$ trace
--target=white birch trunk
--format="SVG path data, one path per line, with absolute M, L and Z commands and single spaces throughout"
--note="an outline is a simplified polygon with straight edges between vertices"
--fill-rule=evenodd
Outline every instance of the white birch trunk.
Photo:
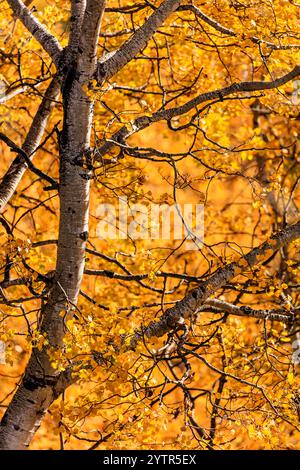
M 81 41 L 76 59 L 74 52 L 65 54 L 63 67 L 64 71 L 61 84 L 64 110 L 64 119 L 63 130 L 60 141 L 60 181 L 59 185 L 60 207 L 60 218 L 56 272 L 55 280 L 46 305 L 43 311 L 42 331 L 46 333 L 51 346 L 61 349 L 65 332 L 65 317 L 59 314 L 64 310 L 68 316 L 72 316 L 72 305 L 76 304 L 84 269 L 85 246 L 88 235 L 89 183 L 86 172 L 78 163 L 78 159 L 89 146 L 93 111 L 93 104 L 83 91 L 83 85 L 87 85 L 96 68 L 96 50 L 101 19 L 105 2 L 97 0 L 87 0 L 86 8 L 82 23 L 78 22 L 77 28 L 81 28 Z M 41 351 L 34 349 L 22 381 L 1 422 L 0 429 L 0 449 L 24 449 L 28 446 L 44 415 L 56 396 L 59 373 L 51 367 L 51 362 L 45 349 Z

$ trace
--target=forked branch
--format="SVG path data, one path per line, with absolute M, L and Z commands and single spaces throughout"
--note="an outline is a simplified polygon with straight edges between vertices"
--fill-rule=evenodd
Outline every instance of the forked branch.
M 144 49 L 148 42 L 156 31 L 177 8 L 181 4 L 181 0 L 164 0 L 161 4 L 148 19 L 115 53 L 105 60 L 99 62 L 97 72 L 99 84 L 109 79 L 119 71 L 135 57 L 137 53 Z

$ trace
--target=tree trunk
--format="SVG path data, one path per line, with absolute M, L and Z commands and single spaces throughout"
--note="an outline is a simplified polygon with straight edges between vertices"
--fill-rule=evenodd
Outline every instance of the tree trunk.
M 102 15 L 106 2 L 99 0 L 87 0 L 85 9 L 85 1 L 79 9 L 74 27 L 80 34 L 71 35 L 79 40 L 79 44 L 70 44 L 64 51 L 64 56 L 59 64 L 64 113 L 63 128 L 59 144 L 60 150 L 60 181 L 59 186 L 60 208 L 60 217 L 56 271 L 53 286 L 49 293 L 48 301 L 42 311 L 43 319 L 41 329 L 46 334 L 50 346 L 55 349 L 62 349 L 66 318 L 72 315 L 72 310 L 77 301 L 84 270 L 85 248 L 88 232 L 89 191 L 90 185 L 87 171 L 79 163 L 90 144 L 90 136 L 93 114 L 93 104 L 84 91 L 96 69 L 97 60 L 96 53 Z M 22 381 L 1 422 L 0 429 L 0 449 L 24 449 L 28 446 L 44 415 L 57 395 L 57 386 L 60 379 L 60 373 L 52 368 L 51 361 L 45 348 L 40 351 L 34 348 Z
M 76 162 L 77 158 L 89 144 L 92 113 L 92 104 L 83 92 L 79 83 L 74 80 L 68 90 L 63 90 L 64 112 L 64 123 L 60 146 L 60 223 L 55 284 L 50 292 L 48 301 L 43 311 L 42 331 L 46 332 L 50 345 L 55 348 L 61 348 L 64 334 L 65 317 L 59 313 L 66 309 L 66 315 L 70 314 L 70 308 L 76 303 L 84 268 L 85 247 L 88 231 L 89 182 L 83 169 Z M 47 409 L 55 398 L 55 387 L 60 374 L 51 367 L 50 360 L 46 351 L 34 349 L 21 384 L 3 418 L 0 427 L 0 449 L 23 449 L 27 447 Z

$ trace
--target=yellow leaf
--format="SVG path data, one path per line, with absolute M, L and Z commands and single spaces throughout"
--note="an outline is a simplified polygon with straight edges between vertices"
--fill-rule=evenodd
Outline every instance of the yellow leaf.
M 287 380 L 290 385 L 292 385 L 294 382 L 294 376 L 293 372 L 289 372 L 287 376 Z

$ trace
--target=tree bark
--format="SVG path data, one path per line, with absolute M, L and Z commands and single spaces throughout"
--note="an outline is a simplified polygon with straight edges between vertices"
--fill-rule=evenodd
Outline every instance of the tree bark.
M 82 88 L 87 85 L 96 67 L 96 48 L 104 2 L 96 0 L 88 0 L 82 27 L 84 37 L 75 62 L 66 53 L 64 68 L 65 72 L 61 82 L 64 112 L 63 129 L 60 140 L 60 183 L 59 187 L 60 205 L 60 220 L 55 282 L 49 294 L 48 302 L 42 312 L 43 318 L 41 329 L 46 334 L 50 346 L 56 350 L 62 348 L 66 319 L 72 315 L 73 308 L 76 304 L 84 269 L 85 246 L 88 235 L 89 183 L 87 171 L 80 166 L 80 158 L 89 147 L 93 110 L 93 104 Z M 52 367 L 47 351 L 44 347 L 41 351 L 34 349 L 22 381 L 1 422 L 0 429 L 0 449 L 11 449 L 18 450 L 27 448 L 45 413 L 57 395 L 57 385 L 60 379 L 60 373 Z
M 70 92 L 63 92 L 63 99 L 65 106 L 64 122 L 60 153 L 60 222 L 55 285 L 50 292 L 48 301 L 43 313 L 42 332 L 46 333 L 50 345 L 56 349 L 62 347 L 62 340 L 65 333 L 65 317 L 59 314 L 65 310 L 67 316 L 76 303 L 84 268 L 84 257 L 88 228 L 89 181 L 86 177 L 85 171 L 73 162 L 89 143 L 90 129 L 92 113 L 92 104 L 84 94 L 79 83 L 74 83 Z M 53 369 L 46 350 L 41 351 L 34 349 L 21 384 L 3 418 L 0 427 L 0 449 L 23 449 L 28 446 L 46 411 L 55 398 L 55 387 L 60 374 Z
M 49 32 L 45 26 L 41 24 L 33 14 L 21 0 L 7 0 L 7 1 L 16 17 L 21 20 L 23 24 L 33 36 L 37 40 L 52 59 L 55 64 L 58 65 L 62 51 L 62 47 L 58 40 Z

